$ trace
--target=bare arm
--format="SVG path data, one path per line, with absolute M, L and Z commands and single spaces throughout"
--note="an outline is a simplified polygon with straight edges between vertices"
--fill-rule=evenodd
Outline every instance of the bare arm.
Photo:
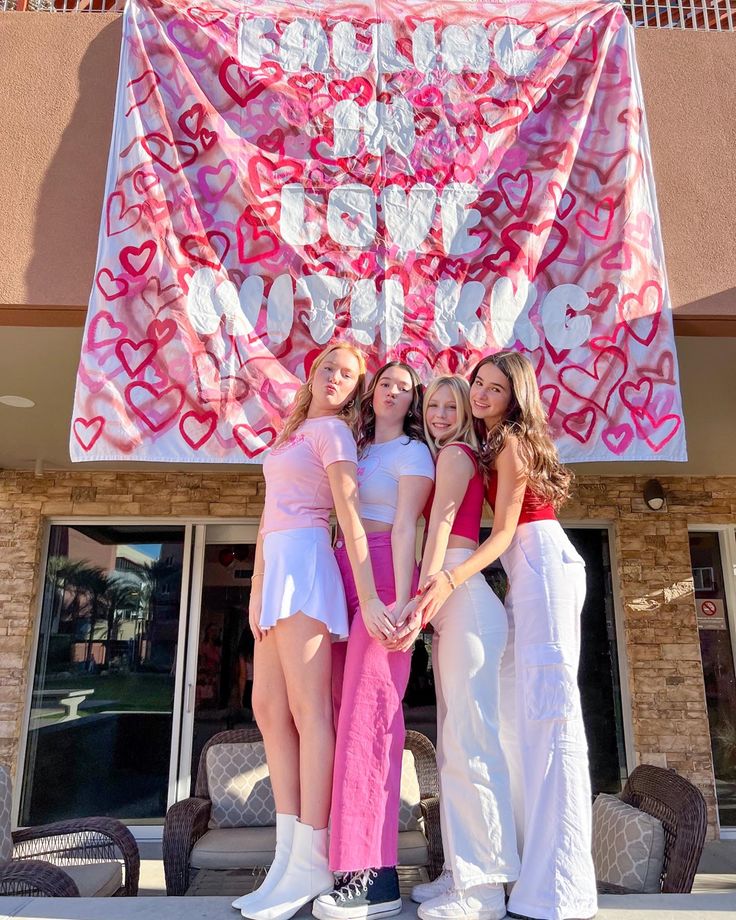
M 392 559 L 396 593 L 395 616 L 398 616 L 410 600 L 412 575 L 416 561 L 416 546 L 417 522 L 431 492 L 432 480 L 423 476 L 399 476 L 398 487 L 398 497 L 395 518 L 391 533 Z
M 263 514 L 259 522 L 256 544 L 253 574 L 251 580 L 251 586 L 249 604 L 249 625 L 256 641 L 260 641 L 262 637 L 262 632 L 260 628 L 260 622 L 262 607 L 262 599 L 263 577 L 265 565 L 263 553 L 263 539 L 261 531 L 263 520 Z
M 392 635 L 394 625 L 385 606 L 379 599 L 377 595 L 368 548 L 368 541 L 359 514 L 358 493 L 356 471 L 356 464 L 349 461 L 337 461 L 329 465 L 326 470 L 331 490 L 338 522 L 344 537 L 347 551 L 355 581 L 361 611 L 367 630 L 372 637 L 382 639 Z
M 438 458 L 436 473 L 435 489 L 420 575 L 420 589 L 424 586 L 430 577 L 441 570 L 446 552 L 452 527 L 457 513 L 474 472 L 473 462 L 464 450 L 458 446 L 450 445 L 441 452 Z

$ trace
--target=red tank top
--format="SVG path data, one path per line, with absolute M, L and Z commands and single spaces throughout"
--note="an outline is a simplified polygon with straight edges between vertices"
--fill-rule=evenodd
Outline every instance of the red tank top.
M 480 524 L 484 499 L 484 485 L 476 454 L 469 446 L 461 443 L 457 443 L 446 446 L 456 446 L 461 448 L 473 461 L 475 471 L 469 482 L 464 496 L 456 514 L 451 530 L 451 535 L 457 535 L 477 542 L 479 538 Z M 433 487 L 423 513 L 425 520 L 429 522 L 435 491 Z
M 553 506 L 547 501 L 539 496 L 527 486 L 523 498 L 518 524 L 547 520 L 556 520 L 556 514 Z M 492 470 L 488 479 L 486 497 L 491 508 L 495 511 L 495 506 L 498 484 L 498 478 L 496 470 Z

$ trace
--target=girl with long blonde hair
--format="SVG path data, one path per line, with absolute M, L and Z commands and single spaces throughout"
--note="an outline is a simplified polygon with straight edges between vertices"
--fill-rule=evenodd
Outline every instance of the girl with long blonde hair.
M 506 914 L 504 884 L 517 878 L 519 869 L 508 770 L 499 739 L 499 669 L 508 634 L 504 607 L 478 572 L 442 604 L 413 614 L 410 602 L 402 618 L 410 632 L 404 642 L 413 642 L 418 628 L 430 621 L 434 631 L 432 663 L 437 697 L 437 742 L 440 778 L 441 826 L 446 868 L 436 881 L 414 887 L 412 898 L 420 903 L 419 916 L 423 920 L 499 920 Z M 436 478 L 420 575 L 420 590 L 470 558 L 477 549 L 484 498 L 484 485 L 466 381 L 458 376 L 436 378 L 426 389 L 423 418 L 428 442 L 436 460 Z
M 276 857 L 263 883 L 257 891 L 233 902 L 251 920 L 288 920 L 305 902 L 333 888 L 333 877 L 328 867 L 327 834 L 335 741 L 331 697 L 331 639 L 348 637 L 348 621 L 345 594 L 330 540 L 330 515 L 334 507 L 341 528 L 362 611 L 381 630 L 394 628 L 385 606 L 378 598 L 357 500 L 357 453 L 353 427 L 358 416 L 365 383 L 365 365 L 362 353 L 347 343 L 328 346 L 313 363 L 306 383 L 298 392 L 291 415 L 264 464 L 266 493 L 257 542 L 249 610 L 249 623 L 255 637 L 253 711 L 263 737 L 277 813 Z
M 580 645 L 580 617 L 586 589 L 585 565 L 557 520 L 556 511 L 568 496 L 571 477 L 559 460 L 550 435 L 533 366 L 525 356 L 508 350 L 483 359 L 470 376 L 471 409 L 482 444 L 481 457 L 486 475 L 486 495 L 494 513 L 491 535 L 472 555 L 430 578 L 419 606 L 426 617 L 445 604 L 484 568 L 499 558 L 510 580 L 505 602 L 509 623 L 509 638 L 501 669 L 501 726 L 504 751 L 509 762 L 518 838 L 523 849 L 520 875 L 509 898 L 508 916 L 553 920 L 593 917 L 597 910 L 596 884 L 591 854 L 591 802 L 587 747 L 577 680 Z

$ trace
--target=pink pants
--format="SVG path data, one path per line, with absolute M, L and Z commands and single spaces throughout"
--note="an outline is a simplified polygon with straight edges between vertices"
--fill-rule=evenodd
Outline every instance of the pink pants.
M 402 701 L 410 673 L 411 652 L 390 652 L 368 635 L 360 614 L 356 589 L 346 550 L 342 543 L 337 543 L 336 554 L 345 589 L 350 625 L 349 641 L 333 643 L 333 700 L 337 727 L 331 812 L 329 866 L 335 872 L 358 871 L 366 868 L 396 866 L 398 858 L 398 823 L 402 758 L 405 734 Z M 369 551 L 378 595 L 386 605 L 396 600 L 390 533 L 368 534 Z M 412 590 L 416 590 L 419 574 L 415 569 Z

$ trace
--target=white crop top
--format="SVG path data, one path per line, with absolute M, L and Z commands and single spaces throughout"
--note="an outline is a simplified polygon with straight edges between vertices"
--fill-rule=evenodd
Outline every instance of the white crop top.
M 363 519 L 390 524 L 394 522 L 398 498 L 398 485 L 401 476 L 422 476 L 434 481 L 435 467 L 431 454 L 426 444 L 403 435 L 390 441 L 370 445 L 359 460 L 357 473 L 359 489 L 360 514 Z

